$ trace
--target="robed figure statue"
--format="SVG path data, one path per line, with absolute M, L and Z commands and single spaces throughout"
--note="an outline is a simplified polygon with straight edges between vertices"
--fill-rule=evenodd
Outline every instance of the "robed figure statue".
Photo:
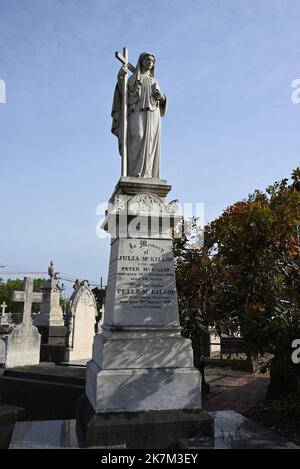
M 122 97 L 125 88 L 127 94 L 126 104 L 127 134 L 125 142 L 127 153 L 127 176 L 141 177 L 146 178 L 160 178 L 160 152 L 161 130 L 161 117 L 164 116 L 166 109 L 166 97 L 160 90 L 159 85 L 154 77 L 155 61 L 155 55 L 145 52 L 140 55 L 136 68 L 130 67 L 135 71 L 128 79 L 127 86 L 123 87 L 123 81 L 128 70 L 127 64 L 123 65 L 119 72 L 113 100 L 112 115 L 113 120 L 112 127 L 112 133 L 118 137 L 120 154 L 124 153 L 121 143 L 122 137 Z

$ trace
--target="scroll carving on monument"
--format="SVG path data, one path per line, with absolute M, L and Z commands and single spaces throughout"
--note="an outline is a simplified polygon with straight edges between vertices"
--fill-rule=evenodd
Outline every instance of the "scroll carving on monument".
M 134 197 L 130 200 L 128 210 L 137 213 L 159 213 L 167 210 L 166 209 L 162 201 L 159 197 L 151 194 L 141 194 Z

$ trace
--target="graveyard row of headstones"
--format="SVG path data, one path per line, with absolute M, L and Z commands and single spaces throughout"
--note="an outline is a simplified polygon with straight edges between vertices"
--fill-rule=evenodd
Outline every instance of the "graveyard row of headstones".
M 98 317 L 97 306 L 94 294 L 86 280 L 82 282 L 76 280 L 73 293 L 70 298 L 67 312 L 64 316 L 60 302 L 60 295 L 62 288 L 59 283 L 58 275 L 54 268 L 52 261 L 48 269 L 49 277 L 41 293 L 34 292 L 33 279 L 24 278 L 24 290 L 13 292 L 13 301 L 24 303 L 22 323 L 17 325 L 13 322 L 11 313 L 6 312 L 7 304 L 2 301 L 0 319 L 0 366 L 12 367 L 38 364 L 41 361 L 47 361 L 85 364 L 92 357 L 92 345 L 94 335 L 98 328 Z M 195 366 L 198 358 L 204 353 L 204 357 L 219 358 L 228 352 L 228 342 L 232 342 L 231 338 L 218 336 L 214 329 L 208 329 L 201 351 L 197 351 L 196 343 L 194 349 Z M 32 303 L 41 303 L 40 313 L 36 315 L 33 325 L 31 311 Z
M 98 315 L 96 301 L 88 282 L 76 280 L 73 293 L 70 299 L 67 312 L 64 316 L 60 301 L 61 287 L 52 261 L 48 269 L 49 277 L 41 292 L 34 292 L 34 279 L 25 277 L 23 291 L 14 291 L 12 297 L 13 302 L 20 302 L 24 303 L 22 322 L 16 325 L 11 322 L 11 314 L 5 312 L 7 306 L 3 301 L 0 322 L 0 327 L 2 331 L 0 338 L 0 366 L 7 368 L 30 365 L 36 365 L 43 361 L 66 362 L 81 362 L 85 364 L 92 356 L 92 345 L 95 332 L 96 319 Z M 36 315 L 33 325 L 32 316 L 32 303 L 41 303 L 40 314 Z

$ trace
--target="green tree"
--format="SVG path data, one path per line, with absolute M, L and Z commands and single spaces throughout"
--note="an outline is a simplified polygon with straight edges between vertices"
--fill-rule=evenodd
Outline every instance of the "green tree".
M 300 197 L 300 170 L 298 167 L 292 174 L 290 184 L 286 178 L 268 187 L 265 192 L 256 191 L 245 200 L 228 207 L 220 217 L 206 226 L 204 234 L 204 246 L 200 249 L 194 249 L 188 245 L 188 237 L 175 241 L 176 269 L 181 320 L 185 335 L 192 337 L 201 332 L 201 327 L 211 325 L 224 332 L 240 330 L 245 340 L 248 352 L 253 356 L 267 352 L 279 357 L 284 357 L 290 364 L 291 343 L 294 338 L 300 338 L 300 319 L 299 315 L 300 291 L 299 253 Z

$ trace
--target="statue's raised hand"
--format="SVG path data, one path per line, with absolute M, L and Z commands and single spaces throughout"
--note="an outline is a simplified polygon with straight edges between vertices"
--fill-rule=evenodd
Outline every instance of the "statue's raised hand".
M 128 73 L 128 67 L 125 65 L 123 65 L 120 69 L 118 75 L 118 79 L 123 79 L 126 73 Z

